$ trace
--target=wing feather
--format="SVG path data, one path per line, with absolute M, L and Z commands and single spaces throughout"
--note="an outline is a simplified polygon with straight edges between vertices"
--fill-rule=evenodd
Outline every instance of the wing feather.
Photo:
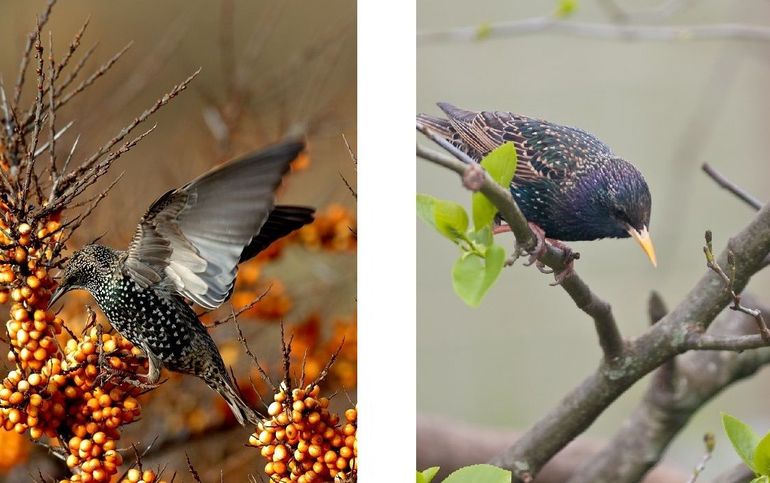
M 140 222 L 128 251 L 125 265 L 127 272 L 143 285 L 165 285 L 205 308 L 216 308 L 229 297 L 237 271 L 237 266 L 244 250 L 259 233 L 274 207 L 275 191 L 295 158 L 304 147 L 301 142 L 292 141 L 279 144 L 220 166 L 197 178 L 181 188 L 166 193 L 151 206 Z

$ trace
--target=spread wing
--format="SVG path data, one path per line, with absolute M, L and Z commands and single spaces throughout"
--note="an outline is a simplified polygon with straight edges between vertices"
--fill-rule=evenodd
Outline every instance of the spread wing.
M 514 143 L 518 158 L 517 170 L 513 181 L 514 185 L 544 178 L 559 179 L 574 171 L 573 167 L 581 165 L 583 160 L 590 156 L 613 156 L 609 147 L 590 134 L 576 128 L 551 123 L 508 112 L 475 112 L 463 110 L 446 103 L 438 103 L 439 107 L 446 113 L 448 120 L 425 115 L 418 116 L 418 120 L 478 161 L 495 148 L 507 142 Z
M 301 142 L 292 141 L 278 144 L 215 168 L 179 189 L 169 191 L 158 199 L 141 219 L 129 248 L 125 264 L 126 273 L 143 286 L 162 285 L 175 290 L 187 298 L 206 308 L 215 308 L 224 302 L 230 293 L 241 257 L 255 239 L 261 247 L 267 240 L 259 236 L 274 206 L 275 191 L 292 162 L 304 147 Z

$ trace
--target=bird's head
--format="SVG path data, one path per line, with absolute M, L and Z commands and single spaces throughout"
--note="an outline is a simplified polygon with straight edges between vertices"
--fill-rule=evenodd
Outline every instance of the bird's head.
M 647 184 L 640 172 L 629 163 L 619 158 L 615 158 L 610 164 L 611 169 L 603 169 L 598 179 L 594 179 L 592 202 L 594 210 L 606 225 L 606 231 L 616 237 L 632 237 L 638 242 L 653 265 L 658 266 L 653 244 L 649 232 L 649 228 L 651 208 L 651 195 Z
M 84 289 L 94 294 L 97 288 L 113 271 L 114 264 L 118 257 L 117 252 L 105 246 L 94 244 L 90 244 L 75 252 L 70 258 L 58 276 L 58 285 L 49 302 L 50 307 L 68 291 L 75 289 Z

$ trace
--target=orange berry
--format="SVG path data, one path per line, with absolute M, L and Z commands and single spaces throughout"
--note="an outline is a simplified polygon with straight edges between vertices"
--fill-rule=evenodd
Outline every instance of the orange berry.
M 26 280 L 27 284 L 30 288 L 34 290 L 40 287 L 41 283 L 39 279 L 34 275 L 30 275 Z
M 357 416 L 357 410 L 352 408 L 345 411 L 345 416 L 348 422 L 352 422 L 356 420 Z
M 138 469 L 134 468 L 133 468 L 128 471 L 126 478 L 129 482 L 134 483 L 138 483 L 141 479 L 141 473 Z

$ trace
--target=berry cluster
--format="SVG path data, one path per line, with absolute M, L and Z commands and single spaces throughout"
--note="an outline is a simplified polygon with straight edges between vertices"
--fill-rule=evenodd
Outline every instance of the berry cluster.
M 135 468 L 131 468 L 126 474 L 126 476 L 122 479 L 120 483 L 167 483 L 165 480 L 159 479 L 157 474 L 152 470 L 142 470 Z
M 65 348 L 66 358 L 62 365 L 68 376 L 67 383 L 63 390 L 66 397 L 67 416 L 65 424 L 69 434 L 73 435 L 66 444 L 69 452 L 66 463 L 71 468 L 79 468 L 81 472 L 68 481 L 109 481 L 123 462 L 121 455 L 116 452 L 116 443 L 120 436 L 118 428 L 137 419 L 140 414 L 140 407 L 136 397 L 140 390 L 130 378 L 133 373 L 146 372 L 146 361 L 139 359 L 140 351 L 120 336 L 100 333 L 99 327 L 93 327 L 78 341 L 72 339 L 68 340 Z
M 119 335 L 102 333 L 99 326 L 92 325 L 81 337 L 64 330 L 64 321 L 47 308 L 55 283 L 47 270 L 60 245 L 61 223 L 54 218 L 40 221 L 35 228 L 24 222 L 10 227 L 0 221 L 0 243 L 7 247 L 0 259 L 0 303 L 10 302 L 10 317 L 6 324 L 10 349 L 7 359 L 16 367 L 7 374 L 0 387 L 0 425 L 6 430 L 28 435 L 35 441 L 47 437 L 75 474 L 68 481 L 110 481 L 124 460 L 116 450 L 120 427 L 135 420 L 140 415 L 140 407 L 136 397 L 140 390 L 131 378 L 133 374 L 146 371 L 146 361 L 139 357 L 140 351 Z
M 268 417 L 258 424 L 257 430 L 249 439 L 249 445 L 260 448 L 261 455 L 268 461 L 264 471 L 273 481 L 306 483 L 330 481 L 349 481 L 355 475 L 357 451 L 356 427 L 357 409 L 348 409 L 345 413 L 345 422 L 341 423 L 339 416 L 328 411 L 329 399 L 319 396 L 320 388 L 314 384 L 302 389 L 288 390 L 284 383 L 268 409 Z

